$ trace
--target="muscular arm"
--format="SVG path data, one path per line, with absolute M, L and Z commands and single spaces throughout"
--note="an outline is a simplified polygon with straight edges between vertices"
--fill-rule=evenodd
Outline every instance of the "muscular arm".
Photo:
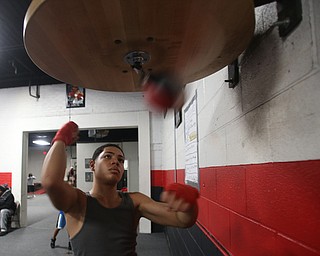
M 72 210 L 72 215 L 81 213 L 80 209 L 84 208 L 82 204 L 83 200 L 79 200 L 85 197 L 81 191 L 72 187 L 64 181 L 64 177 L 66 166 L 66 145 L 70 145 L 75 142 L 78 138 L 79 129 L 77 124 L 71 121 L 70 121 L 60 128 L 53 139 L 53 144 L 45 158 L 42 170 L 42 175 L 41 180 L 43 186 L 47 192 L 54 206 L 58 209 L 68 213 Z
M 132 193 L 131 196 L 136 204 L 141 215 L 141 216 L 161 225 L 171 226 L 184 228 L 192 226 L 195 222 L 197 218 L 198 212 L 198 207 L 197 203 L 191 205 L 187 203 L 183 202 L 183 200 L 177 199 L 175 200 L 176 204 L 175 208 L 170 207 L 168 203 L 161 202 L 157 202 L 150 198 L 140 193 Z
M 78 199 L 78 194 L 77 189 L 75 189 L 64 181 L 64 178 L 66 166 L 66 151 L 64 142 L 60 141 L 56 141 L 52 146 L 49 151 L 45 158 L 43 165 L 41 179 L 42 184 L 54 206 L 58 209 L 66 212 L 75 205 Z

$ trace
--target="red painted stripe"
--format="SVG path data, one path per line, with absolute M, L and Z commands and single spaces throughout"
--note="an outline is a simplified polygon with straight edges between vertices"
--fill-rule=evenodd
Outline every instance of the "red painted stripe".
M 248 166 L 246 173 L 246 190 L 247 216 L 258 221 L 263 224 L 295 240 L 303 243 L 316 249 L 320 252 L 320 178 L 320 161 L 307 161 L 303 162 L 283 163 L 274 163 L 266 165 Z
M 154 186 L 164 187 L 169 184 L 175 182 L 175 172 L 176 174 L 178 183 L 184 184 L 185 174 L 184 170 L 183 169 L 179 169 L 175 171 L 173 170 L 165 170 L 167 171 L 161 170 L 152 170 L 151 173 L 151 185 Z
M 0 184 L 8 184 L 9 187 L 12 187 L 12 173 L 10 172 L 0 172 Z
M 234 166 L 225 166 L 201 168 L 199 173 L 200 187 L 199 212 L 198 221 L 207 234 L 213 235 L 231 254 L 240 255 L 320 255 L 320 170 L 320 160 L 242 165 Z M 174 179 L 174 171 L 163 171 L 165 176 L 162 183 L 164 186 Z M 184 170 L 177 170 L 177 182 L 184 183 Z
M 166 171 L 164 174 L 164 187 L 170 184 L 175 182 L 175 171 L 173 170 L 169 170 L 171 171 Z
M 169 184 L 174 182 L 174 170 L 170 170 L 166 171 L 162 170 L 152 170 L 151 173 L 151 185 L 153 186 L 164 187 Z
M 177 182 L 183 184 L 185 183 L 185 173 L 184 169 L 178 169 L 177 172 Z
M 154 186 L 159 187 L 163 187 L 163 182 L 164 184 L 163 180 L 164 172 L 166 171 L 158 170 L 152 170 L 151 173 L 151 185 Z

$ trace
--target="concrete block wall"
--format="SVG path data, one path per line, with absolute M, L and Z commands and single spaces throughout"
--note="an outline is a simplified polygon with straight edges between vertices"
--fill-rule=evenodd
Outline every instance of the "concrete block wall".
M 150 126 L 151 146 L 151 170 L 162 170 L 162 123 L 163 117 L 162 113 L 154 112 L 153 112 L 150 118 Z
M 320 149 L 320 89 L 319 85 L 320 75 L 319 62 L 320 40 L 320 2 L 315 0 L 303 0 L 302 4 L 303 10 L 303 21 L 287 38 L 280 38 L 277 27 L 271 26 L 277 19 L 275 2 L 256 9 L 256 32 L 251 44 L 240 58 L 240 84 L 235 88 L 230 90 L 224 80 L 228 78 L 226 68 L 206 78 L 187 85 L 187 103 L 197 91 L 198 102 L 199 182 L 201 196 L 199 200 L 200 209 L 197 225 L 186 232 L 169 228 L 167 232 L 177 255 L 320 255 L 320 220 L 320 182 Z M 165 165 L 161 174 L 154 173 L 154 178 L 162 177 L 162 187 L 174 180 L 184 183 L 184 153 L 183 128 L 184 120 L 179 128 L 174 130 L 171 125 L 172 121 L 165 120 L 163 131 L 163 159 L 172 159 L 171 153 L 175 151 L 178 165 L 176 171 L 172 161 Z M 176 134 L 176 140 L 173 144 L 171 132 Z M 207 238 L 206 243 L 203 235 Z
M 151 148 L 157 148 L 152 145 L 151 136 L 156 137 L 160 137 L 150 132 L 150 119 L 151 115 L 144 101 L 142 93 L 116 93 L 90 90 L 86 89 L 86 102 L 84 108 L 80 108 L 66 109 L 66 87 L 64 83 L 59 85 L 50 85 L 40 86 L 40 100 L 29 96 L 29 91 L 28 87 L 24 87 L 5 89 L 0 89 L 0 137 L 1 141 L 0 148 L 0 173 L 12 173 L 12 184 L 13 192 L 17 200 L 21 201 L 21 226 L 26 225 L 26 206 L 27 202 L 26 198 L 26 180 L 28 169 L 28 156 L 27 152 L 28 132 L 39 131 L 51 131 L 59 129 L 63 124 L 69 121 L 69 117 L 78 124 L 80 128 L 86 129 L 93 128 L 114 128 L 118 127 L 125 128 L 138 127 L 139 145 L 138 153 L 139 157 L 139 191 L 150 195 L 150 190 Z M 144 220 L 140 228 L 140 232 L 150 232 L 151 224 Z M 151 121 L 157 126 L 156 115 Z

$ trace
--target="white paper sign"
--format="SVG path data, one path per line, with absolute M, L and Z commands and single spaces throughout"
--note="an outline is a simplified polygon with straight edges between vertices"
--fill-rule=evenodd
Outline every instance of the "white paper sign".
M 198 142 L 197 119 L 197 105 L 196 94 L 186 109 L 184 113 L 185 117 L 185 170 L 185 183 L 190 184 L 190 183 L 198 185 Z

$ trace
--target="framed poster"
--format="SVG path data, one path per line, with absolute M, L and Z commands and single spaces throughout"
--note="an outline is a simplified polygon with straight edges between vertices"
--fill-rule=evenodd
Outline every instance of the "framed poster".
M 69 85 L 71 84 L 66 84 L 66 94 L 67 102 L 66 107 L 68 108 L 72 108 L 85 107 L 85 88 L 79 86 Z
M 91 158 L 85 158 L 85 168 L 88 169 L 90 168 L 90 164 Z
M 93 173 L 91 172 L 85 172 L 85 182 L 93 182 Z

